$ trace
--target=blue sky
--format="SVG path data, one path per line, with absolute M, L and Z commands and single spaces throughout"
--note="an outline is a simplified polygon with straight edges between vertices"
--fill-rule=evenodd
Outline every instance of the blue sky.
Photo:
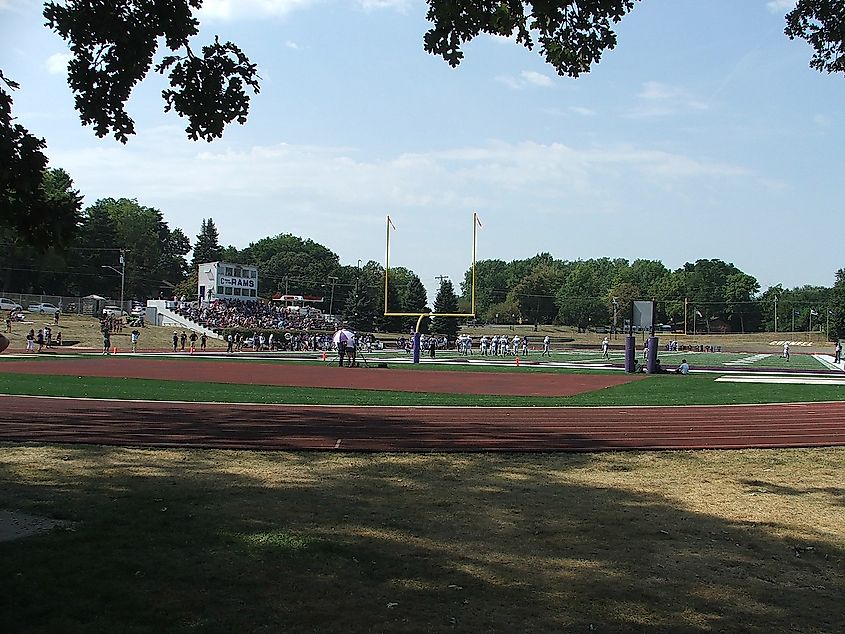
M 162 79 L 154 75 L 136 89 L 128 106 L 139 133 L 124 146 L 80 126 L 62 69 L 68 49 L 60 38 L 43 27 L 40 1 L 0 0 L 0 67 L 22 86 L 15 94 L 15 111 L 21 122 L 47 141 L 51 165 L 68 170 L 89 205 L 102 196 L 131 197 L 163 211 L 168 223 L 195 238 L 203 218 L 213 217 L 224 243 L 242 247 L 264 236 L 288 233 L 310 237 L 337 252 L 344 264 L 384 259 L 385 216 L 390 213 L 398 229 L 392 236 L 391 265 L 413 268 L 432 293 L 438 274 L 460 281 L 470 262 L 472 212 L 477 211 L 484 225 L 479 233 L 478 257 L 511 260 L 546 251 L 564 260 L 610 257 L 659 259 L 673 269 L 700 258 L 722 258 L 769 285 L 831 284 L 845 252 L 839 238 L 845 128 L 843 79 L 809 69 L 810 47 L 783 36 L 784 16 L 791 3 L 780 0 L 643 0 L 618 27 L 619 46 L 579 80 L 558 77 L 539 55 L 502 38 L 481 37 L 465 47 L 466 58 L 456 70 L 422 50 L 426 4 L 418 0 L 206 0 L 199 44 L 218 34 L 239 44 L 258 65 L 264 82 L 245 126 L 234 125 L 215 143 L 187 141 L 180 118 L 162 112 Z

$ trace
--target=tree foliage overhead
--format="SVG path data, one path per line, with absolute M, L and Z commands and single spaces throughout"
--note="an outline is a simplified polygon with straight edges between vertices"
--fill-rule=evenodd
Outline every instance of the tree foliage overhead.
M 815 52 L 810 62 L 811 67 L 821 72 L 825 71 L 829 73 L 845 72 L 845 4 L 840 0 L 798 0 L 794 9 L 786 15 L 787 26 L 784 33 L 791 39 L 800 38 L 805 40 L 814 48 Z
M 43 11 L 48 25 L 67 41 L 73 55 L 68 65 L 68 82 L 75 96 L 75 103 L 83 124 L 92 125 L 99 138 L 111 134 L 123 143 L 135 131 L 134 122 L 124 108 L 135 85 L 146 78 L 161 41 L 172 52 L 183 51 L 178 55 L 168 55 L 154 69 L 161 74 L 169 71 L 170 88 L 162 91 L 167 111 L 173 109 L 189 121 L 186 131 L 192 140 L 221 137 L 226 124 L 235 121 L 246 123 L 250 100 L 246 87 L 259 92 L 257 68 L 232 41 L 221 44 L 218 37 L 198 55 L 193 52 L 188 40 L 199 33 L 199 22 L 192 14 L 202 6 L 202 0 L 70 0 L 64 4 L 47 2 Z
M 14 122 L 12 111 L 12 97 L 5 91 L 16 89 L 19 85 L 4 77 L 0 70 L 0 227 L 14 230 L 19 237 L 42 250 L 53 244 L 64 245 L 74 236 L 78 225 L 82 199 L 78 191 L 73 190 L 73 183 L 69 175 L 63 170 L 47 170 L 47 158 L 43 153 L 45 142 L 29 133 L 23 126 Z
M 467 2 L 455 2 L 451 0 L 428 0 L 427 19 L 435 25 L 424 35 L 424 48 L 430 53 L 441 56 L 453 67 L 458 65 L 464 56 L 461 46 L 483 33 L 507 37 L 515 36 L 517 42 L 531 51 L 538 42 L 544 59 L 562 76 L 578 77 L 601 59 L 602 53 L 615 47 L 618 39 L 612 27 L 632 10 L 636 0 L 568 0 L 560 2 L 541 0 L 475 0 Z

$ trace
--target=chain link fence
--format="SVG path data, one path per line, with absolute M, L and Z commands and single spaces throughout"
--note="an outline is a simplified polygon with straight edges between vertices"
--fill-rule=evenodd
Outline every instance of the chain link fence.
M 83 297 L 63 296 L 44 294 L 28 294 L 8 293 L 1 296 L 14 303 L 20 304 L 23 310 L 27 310 L 30 305 L 48 303 L 58 307 L 66 314 L 78 314 L 94 316 L 101 316 L 104 306 L 119 306 L 120 302 L 114 299 L 93 295 Z M 124 301 L 122 309 L 128 313 L 132 307 L 132 301 Z

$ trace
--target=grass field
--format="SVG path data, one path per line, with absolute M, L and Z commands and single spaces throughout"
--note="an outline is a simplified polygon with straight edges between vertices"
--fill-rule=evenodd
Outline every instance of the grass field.
M 444 632 L 629 632 L 634 631 L 835 632 L 845 630 L 842 599 L 845 588 L 845 449 L 552 455 L 350 455 L 23 446 L 5 445 L 0 452 L 0 506 L 73 522 L 70 528 L 0 545 L 0 632 Z
M 552 406 L 714 405 L 723 404 L 839 401 L 845 399 L 845 386 L 829 385 L 779 385 L 714 382 L 714 375 L 705 374 L 682 377 L 673 374 L 649 376 L 642 380 L 569 397 L 528 397 L 485 395 L 400 392 L 380 390 L 360 390 L 221 384 L 140 379 L 10 374 L 0 372 L 0 394 L 102 398 L 248 403 L 305 404 L 499 406 L 547 407 Z

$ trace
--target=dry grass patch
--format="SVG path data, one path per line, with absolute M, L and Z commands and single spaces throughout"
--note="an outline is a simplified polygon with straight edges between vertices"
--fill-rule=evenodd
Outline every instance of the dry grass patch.
M 842 631 L 845 627 L 841 606 L 845 557 L 844 449 L 527 455 L 515 454 L 349 455 L 63 447 L 5 446 L 0 453 L 0 506 L 78 523 L 75 532 L 46 534 L 0 546 L 0 613 L 13 618 L 2 631 L 86 631 L 503 631 L 676 631 Z
M 25 350 L 25 337 L 30 329 L 39 329 L 46 325 L 51 327 L 54 339 L 60 331 L 65 342 L 73 341 L 78 343 L 62 348 L 66 350 L 102 350 L 102 338 L 99 320 L 89 316 L 69 315 L 61 315 L 59 326 L 55 326 L 51 316 L 29 314 L 26 322 L 13 323 L 13 333 L 5 335 L 10 339 L 9 352 L 19 352 Z M 172 334 L 175 329 L 181 332 L 182 328 L 162 327 L 148 325 L 142 329 L 138 329 L 141 333 L 138 349 L 168 350 L 172 347 Z M 112 334 L 112 345 L 125 352 L 131 349 L 130 339 L 131 327 L 124 327 L 121 332 Z M 208 350 L 225 350 L 226 343 L 209 337 L 207 344 Z

